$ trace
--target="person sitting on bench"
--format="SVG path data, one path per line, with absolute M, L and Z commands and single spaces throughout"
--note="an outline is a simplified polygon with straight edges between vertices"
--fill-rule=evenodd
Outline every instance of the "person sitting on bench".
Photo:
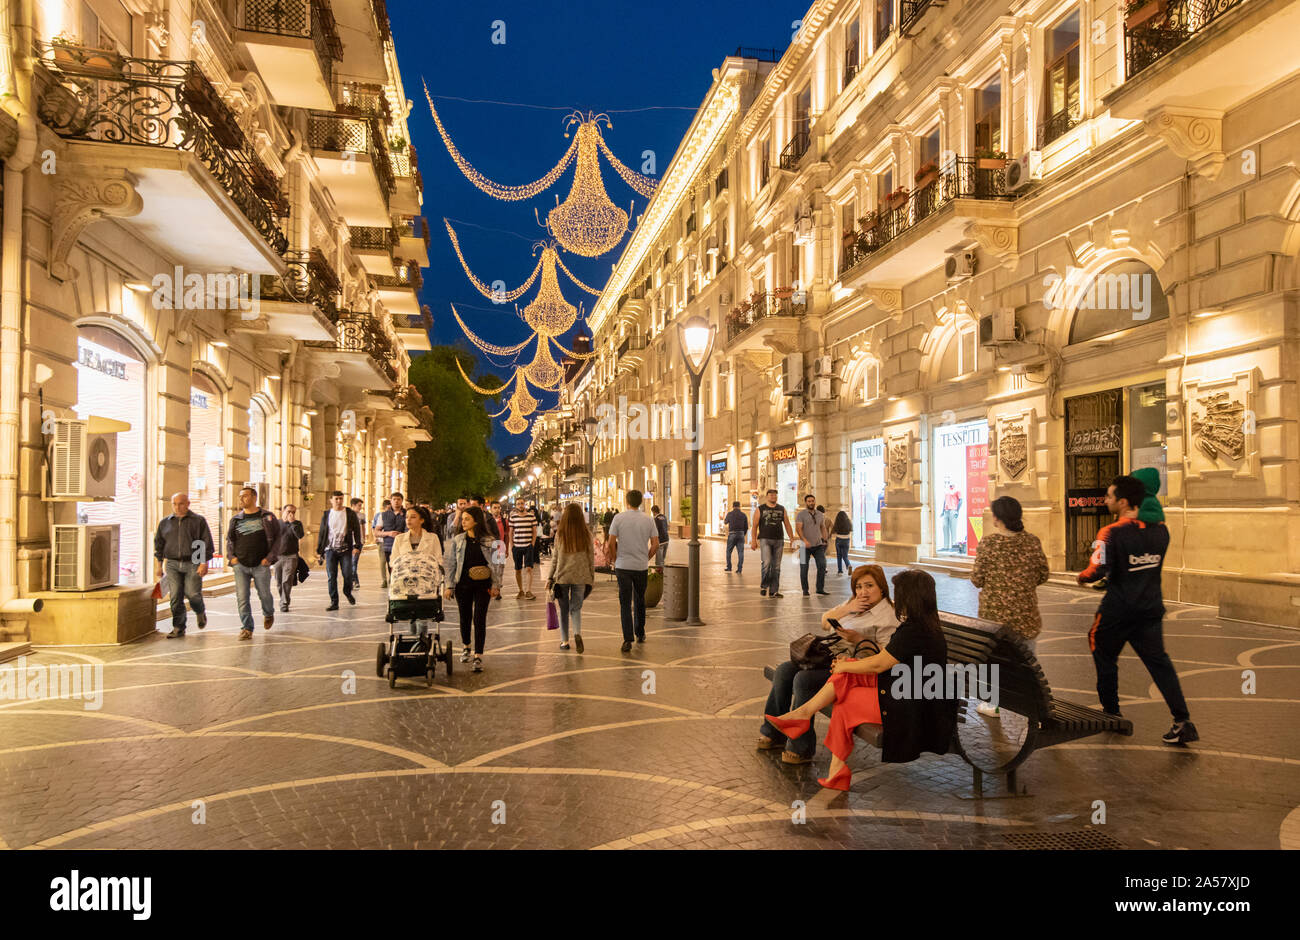
M 799 738 L 809 729 L 813 715 L 833 703 L 830 725 L 824 742 L 833 755 L 828 778 L 818 778 L 818 783 L 825 788 L 848 791 L 852 777 L 846 762 L 852 751 L 854 730 L 861 724 L 883 725 L 882 762 L 906 762 L 916 759 L 922 751 L 946 754 L 956 728 L 955 700 L 945 699 L 942 681 L 938 697 L 913 694 L 922 687 L 922 676 L 913 676 L 911 671 L 935 664 L 941 676 L 946 672 L 947 646 L 940 622 L 933 578 L 925 572 L 911 568 L 894 576 L 894 607 L 901 622 L 882 653 L 862 659 L 841 656 L 833 662 L 831 678 L 811 700 L 782 716 L 765 715 L 767 722 L 790 738 Z M 892 671 L 894 682 L 878 682 L 878 675 Z

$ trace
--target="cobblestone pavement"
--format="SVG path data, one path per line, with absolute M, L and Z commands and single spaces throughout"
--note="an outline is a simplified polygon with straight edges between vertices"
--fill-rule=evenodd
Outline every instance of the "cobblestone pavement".
M 1208 609 L 1171 605 L 1164 632 L 1202 738 L 1188 749 L 1163 746 L 1169 715 L 1141 664 L 1127 651 L 1121 662 L 1122 706 L 1137 728 L 1133 738 L 1103 735 L 1037 752 L 1020 771 L 1026 794 L 1008 798 L 986 778 L 986 796 L 975 798 L 969 768 L 956 755 L 928 756 L 907 765 L 883 765 L 865 744 L 854 754 L 852 792 L 833 796 L 815 784 L 830 758 L 823 746 L 812 766 L 792 767 L 753 747 L 768 686 L 760 670 L 787 657 L 788 641 L 811 628 L 820 612 L 847 595 L 847 577 L 828 576 L 832 597 L 801 597 L 793 555 L 785 561 L 782 600 L 760 599 L 758 559 L 750 552 L 744 574 L 723 573 L 719 543 L 704 544 L 703 627 L 681 627 L 650 611 L 648 642 L 622 655 L 614 583 L 603 575 L 583 612 L 585 655 L 559 651 L 557 635 L 545 632 L 544 600 L 515 600 L 513 586 L 491 611 L 484 673 L 475 675 L 458 662 L 450 680 L 440 669 L 435 686 L 403 679 L 394 690 L 374 673 L 376 646 L 388 634 L 374 553 L 363 561 L 358 606 L 327 613 L 321 573 L 295 592 L 293 610 L 240 643 L 233 595 L 210 601 L 210 626 L 176 641 L 158 634 L 128 647 L 37 650 L 27 665 L 103 664 L 103 707 L 89 710 L 80 700 L 5 700 L 0 709 L 0 847 L 143 848 L 484 848 L 488 847 L 975 848 L 1031 845 L 1044 833 L 1088 845 L 1133 848 L 1271 848 L 1300 846 L 1300 633 L 1278 628 L 1217 620 Z M 1038 652 L 1054 693 L 1095 706 L 1094 675 L 1085 635 L 1098 596 L 1087 590 L 1048 584 L 1039 591 L 1046 624 Z M 976 593 L 967 581 L 938 573 L 941 608 L 974 614 Z M 674 541 L 668 562 L 685 562 L 686 546 Z M 1255 694 L 1243 694 L 1244 670 L 1255 675 Z M 459 643 L 456 626 L 445 623 L 442 636 Z M 795 824 L 801 800 L 807 821 Z

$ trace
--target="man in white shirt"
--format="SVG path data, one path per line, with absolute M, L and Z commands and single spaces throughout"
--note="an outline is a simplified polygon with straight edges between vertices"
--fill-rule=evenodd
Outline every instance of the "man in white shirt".
M 317 550 L 318 562 L 326 564 L 326 575 L 330 604 L 326 610 L 338 610 L 338 575 L 342 570 L 343 592 L 351 605 L 357 603 L 351 589 L 355 561 L 360 552 L 362 543 L 360 521 L 354 512 L 344 505 L 344 493 L 335 490 L 331 495 L 331 507 L 323 512 L 319 530 Z
M 621 623 L 624 640 L 620 651 L 630 652 L 634 636 L 637 643 L 645 643 L 645 595 L 648 573 L 649 560 L 657 551 L 659 543 L 657 527 L 653 518 L 640 510 L 643 498 L 641 491 L 629 490 L 626 497 L 628 509 L 617 514 L 611 523 L 605 549 L 618 581 Z

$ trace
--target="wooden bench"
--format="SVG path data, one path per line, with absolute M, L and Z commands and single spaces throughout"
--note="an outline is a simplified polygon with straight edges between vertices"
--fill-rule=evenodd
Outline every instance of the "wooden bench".
M 1099 710 L 1055 698 L 1039 662 L 1025 640 L 1011 628 L 990 621 L 941 612 L 941 622 L 948 648 L 948 663 L 956 665 L 996 666 L 1000 717 L 979 716 L 974 698 L 958 699 L 957 725 L 952 747 L 973 769 L 975 793 L 982 793 L 984 773 L 1005 775 L 1008 793 L 1016 793 L 1016 771 L 1035 750 L 1101 733 L 1133 734 L 1133 725 L 1128 719 L 1107 716 Z M 882 725 L 860 725 L 855 736 L 879 749 L 883 743 Z M 764 676 L 773 679 L 775 667 L 764 667 Z M 829 717 L 829 707 L 822 712 Z

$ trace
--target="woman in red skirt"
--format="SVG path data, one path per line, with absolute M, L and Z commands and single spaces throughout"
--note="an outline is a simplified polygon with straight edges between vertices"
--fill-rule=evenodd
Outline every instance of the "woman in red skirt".
M 853 749 L 853 731 L 861 724 L 883 724 L 882 762 L 903 762 L 915 759 L 922 750 L 945 754 L 955 726 L 954 703 L 941 699 L 930 701 L 909 698 L 914 684 L 909 680 L 893 683 L 901 694 L 897 696 L 877 677 L 900 666 L 905 671 L 933 663 L 943 667 L 948 657 L 938 613 L 933 577 L 922 571 L 909 569 L 894 576 L 894 606 L 901 623 L 882 652 L 864 659 L 841 657 L 834 661 L 829 682 L 804 705 L 779 717 L 765 715 L 766 720 L 792 740 L 807 732 L 813 715 L 829 704 L 834 706 L 824 743 L 832 754 L 829 777 L 817 779 L 823 787 L 848 791 L 851 775 L 846 762 Z

